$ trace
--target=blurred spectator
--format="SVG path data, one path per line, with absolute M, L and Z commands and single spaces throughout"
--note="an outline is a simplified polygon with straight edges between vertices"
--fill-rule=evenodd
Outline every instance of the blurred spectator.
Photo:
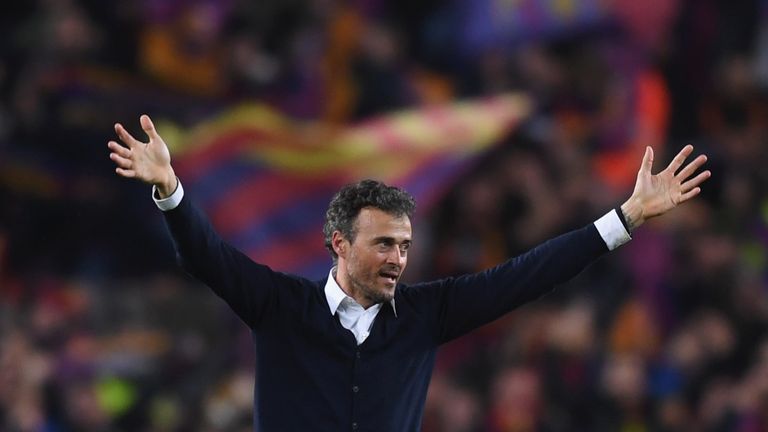
M 158 10 L 154 19 L 147 24 L 141 36 L 141 62 L 145 70 L 164 85 L 180 91 L 213 95 L 220 94 L 226 84 L 223 73 L 224 63 L 224 50 L 222 36 L 222 27 L 228 11 L 227 2 L 196 1 L 187 3 L 177 3 L 176 7 L 169 8 L 158 1 L 156 5 Z

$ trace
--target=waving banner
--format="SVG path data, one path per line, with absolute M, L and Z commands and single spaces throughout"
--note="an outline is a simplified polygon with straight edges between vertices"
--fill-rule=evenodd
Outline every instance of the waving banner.
M 327 273 L 331 259 L 323 247 L 322 226 L 325 210 L 333 194 L 344 184 L 366 178 L 372 178 L 405 188 L 417 199 L 420 211 L 426 210 L 474 159 L 495 144 L 530 112 L 530 101 L 522 95 L 504 95 L 475 101 L 398 112 L 371 119 L 349 127 L 333 127 L 318 123 L 293 121 L 262 105 L 247 105 L 232 109 L 186 132 L 161 124 L 160 129 L 172 151 L 174 164 L 188 191 L 206 211 L 219 232 L 230 242 L 256 260 L 277 269 L 310 277 L 321 277 Z

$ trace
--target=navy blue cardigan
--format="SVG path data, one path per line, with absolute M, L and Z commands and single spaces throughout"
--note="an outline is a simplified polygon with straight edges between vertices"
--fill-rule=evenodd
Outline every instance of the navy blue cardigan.
M 399 432 L 420 430 L 425 400 L 438 346 L 497 318 L 516 307 L 541 296 L 576 275 L 608 249 L 593 224 L 548 241 L 526 253 L 480 273 L 412 285 L 398 284 L 395 295 L 396 317 L 389 303 L 385 303 L 375 320 L 369 337 L 359 347 L 351 332 L 345 329 L 330 312 L 324 292 L 325 280 L 314 281 L 278 272 L 255 262 L 223 241 L 215 232 L 205 216 L 185 197 L 176 209 L 164 212 L 182 267 L 214 290 L 252 330 L 256 351 L 255 425 L 259 431 L 380 431 Z

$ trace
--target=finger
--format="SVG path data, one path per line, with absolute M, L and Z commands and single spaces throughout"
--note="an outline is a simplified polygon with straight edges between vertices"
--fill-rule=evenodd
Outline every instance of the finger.
M 686 145 L 672 160 L 667 168 L 670 172 L 675 173 L 682 165 L 687 157 L 692 153 L 693 149 L 693 145 Z
M 113 152 L 124 158 L 130 158 L 132 151 L 129 149 L 121 145 L 114 141 L 109 141 L 108 144 L 108 148 Z
M 140 144 L 141 143 L 131 135 L 125 129 L 120 123 L 116 123 L 114 127 L 116 132 L 118 136 L 124 144 L 131 148 Z
M 131 170 L 123 169 L 119 167 L 115 170 L 117 174 L 127 178 L 132 178 L 136 175 L 135 171 Z
M 706 155 L 700 155 L 693 161 L 684 167 L 676 176 L 682 181 L 689 177 L 703 165 L 707 160 Z
M 701 191 L 700 187 L 696 187 L 681 195 L 681 198 L 680 203 L 682 203 L 698 195 Z
M 653 150 L 650 146 L 647 146 L 645 151 L 641 165 L 640 171 L 643 172 L 651 173 L 652 168 L 653 164 L 654 155 Z
M 681 192 L 687 192 L 700 185 L 700 184 L 711 176 L 711 172 L 707 170 L 699 174 L 692 179 L 682 183 L 681 188 Z
M 145 114 L 140 117 L 140 122 L 143 129 L 150 139 L 154 139 L 158 137 L 156 130 L 152 121 L 148 115 Z
M 125 169 L 131 169 L 133 164 L 131 160 L 126 158 L 122 157 L 115 153 L 111 153 L 110 155 L 110 159 L 114 161 L 118 166 L 119 167 Z

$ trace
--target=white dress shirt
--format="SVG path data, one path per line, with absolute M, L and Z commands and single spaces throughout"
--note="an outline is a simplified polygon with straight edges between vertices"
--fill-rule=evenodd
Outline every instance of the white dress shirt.
M 336 281 L 334 275 L 336 268 L 335 266 L 329 273 L 325 288 L 325 293 L 331 315 L 338 314 L 342 326 L 352 332 L 358 344 L 362 344 L 369 335 L 374 321 L 383 304 L 376 304 L 366 309 L 342 290 Z M 395 302 L 393 298 L 390 302 L 396 317 Z

